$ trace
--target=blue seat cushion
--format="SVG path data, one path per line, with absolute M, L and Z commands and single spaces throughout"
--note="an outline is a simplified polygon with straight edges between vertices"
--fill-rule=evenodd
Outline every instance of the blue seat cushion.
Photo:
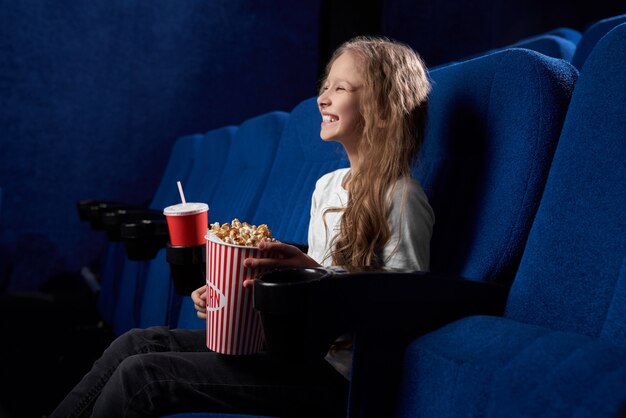
M 524 324 L 502 318 L 475 316 L 455 322 L 413 341 L 405 351 L 402 381 L 397 413 L 401 417 L 483 416 L 502 417 L 568 416 L 591 417 L 616 416 L 626 395 L 626 349 L 606 342 L 570 332 L 555 331 L 535 325 Z

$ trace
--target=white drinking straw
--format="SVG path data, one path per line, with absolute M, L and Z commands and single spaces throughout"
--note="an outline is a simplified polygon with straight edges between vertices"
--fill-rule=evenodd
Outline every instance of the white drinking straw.
M 184 194 L 181 183 L 180 181 L 177 181 L 177 187 L 178 185 L 179 192 L 182 202 L 185 206 L 186 203 L 186 200 Z

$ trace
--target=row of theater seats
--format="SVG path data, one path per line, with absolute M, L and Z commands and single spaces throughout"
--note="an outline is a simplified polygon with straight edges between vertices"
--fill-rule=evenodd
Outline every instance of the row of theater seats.
M 454 279 L 442 294 L 429 295 L 422 290 L 432 287 L 430 276 L 413 275 L 409 281 L 385 275 L 377 285 L 403 316 L 392 321 L 410 332 L 440 324 L 429 310 L 435 300 L 442 306 L 468 306 L 468 310 L 454 313 L 460 316 L 481 313 L 503 316 L 471 316 L 410 341 L 403 356 L 388 350 L 405 348 L 402 340 L 382 348 L 375 342 L 379 336 L 362 323 L 358 324 L 349 416 L 413 416 L 571 416 L 614 416 L 626 397 L 623 380 L 626 376 L 626 333 L 624 257 L 626 253 L 625 185 L 626 25 L 620 25 L 603 38 L 593 50 L 580 73 L 568 62 L 525 49 L 507 49 L 431 71 L 434 83 L 423 153 L 413 172 L 422 183 L 437 216 L 431 251 L 431 270 L 440 276 L 463 276 L 464 292 L 456 291 Z M 230 221 L 233 217 L 270 225 L 278 239 L 305 244 L 310 198 L 317 177 L 348 164 L 336 145 L 319 140 L 319 117 L 314 97 L 299 104 L 290 113 L 270 112 L 239 125 L 179 139 L 151 206 L 157 210 L 177 202 L 175 182 L 182 179 L 189 200 L 209 202 L 209 221 Z M 134 326 L 163 325 L 202 328 L 189 301 L 181 301 L 174 291 L 163 248 L 153 260 L 131 261 L 124 257 L 122 243 L 111 243 L 103 274 L 99 308 L 118 334 Z M 349 306 L 356 312 L 377 302 L 362 298 L 326 308 L 340 313 Z M 483 293 L 502 298 L 476 305 L 462 298 Z M 402 295 L 405 303 L 397 303 L 393 295 Z M 394 286 L 407 285 L 410 292 Z
M 600 20 L 592 24 L 582 33 L 574 29 L 563 27 L 559 28 L 534 36 L 522 39 L 501 49 L 512 48 L 521 48 L 530 49 L 551 57 L 563 59 L 571 63 L 576 68 L 580 70 L 585 60 L 599 39 L 616 26 L 622 23 L 626 22 L 626 15 L 620 15 Z M 474 56 L 484 55 L 484 52 Z M 472 57 L 467 57 L 462 60 L 470 59 Z M 447 63 L 443 65 L 449 65 L 453 63 Z

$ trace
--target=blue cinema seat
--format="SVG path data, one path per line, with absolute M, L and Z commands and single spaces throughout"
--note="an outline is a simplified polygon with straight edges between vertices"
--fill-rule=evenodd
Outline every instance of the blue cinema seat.
M 281 137 L 270 173 L 259 199 L 255 202 L 250 221 L 256 225 L 264 223 L 270 227 L 274 236 L 282 241 L 306 246 L 310 211 L 311 197 L 317 180 L 324 174 L 348 165 L 348 161 L 341 147 L 336 143 L 323 142 L 319 136 L 321 119 L 315 98 L 310 98 L 300 103 L 291 111 Z M 185 298 L 180 309 L 178 328 L 201 328 L 205 325 L 197 317 L 190 298 Z
M 186 181 L 194 165 L 198 152 L 198 148 L 204 136 L 200 134 L 182 136 L 176 140 L 172 149 L 167 165 L 149 208 L 160 210 L 166 205 L 178 198 L 177 188 L 172 186 L 176 184 L 176 180 Z M 102 265 L 99 296 L 98 297 L 98 309 L 103 319 L 111 326 L 114 321 L 115 311 L 121 278 L 125 269 L 138 269 L 140 262 L 128 260 L 123 242 L 117 241 L 112 241 L 107 243 Z
M 316 97 L 302 101 L 293 109 L 281 139 L 271 172 L 252 218 L 253 222 L 257 224 L 264 223 L 270 226 L 274 237 L 282 241 L 303 245 L 307 245 L 311 203 L 312 196 L 317 180 L 325 174 L 349 165 L 347 157 L 339 143 L 323 141 L 320 136 L 321 118 Z
M 213 149 L 210 154 L 201 156 L 200 169 L 192 174 L 185 189 L 191 200 L 209 203 L 209 222 L 230 222 L 234 217 L 243 220 L 250 219 L 261 197 L 261 193 L 275 157 L 276 151 L 288 114 L 276 111 L 252 118 L 243 122 L 237 130 L 228 147 Z M 120 333 L 134 326 L 175 325 L 181 300 L 173 291 L 169 265 L 166 260 L 166 251 L 162 250 L 149 265 L 145 274 L 136 282 L 135 286 L 129 285 L 129 293 L 136 295 L 134 298 L 126 297 L 126 308 L 119 318 L 123 323 L 115 332 Z M 128 313 L 131 309 L 136 313 L 131 323 Z
M 460 320 L 414 340 L 407 348 L 403 362 L 403 373 L 394 417 L 481 416 L 486 417 L 618 417 L 626 411 L 626 177 L 626 24 L 622 24 L 607 34 L 591 52 L 577 82 L 540 205 L 518 270 L 510 292 L 503 317 L 475 316 Z
M 577 45 L 574 55 L 571 62 L 577 69 L 581 70 L 587 58 L 600 39 L 607 34 L 610 30 L 623 23 L 626 22 L 626 14 L 624 14 L 600 20 L 591 25 L 584 31 L 580 40 Z
M 545 34 L 559 36 L 570 41 L 576 45 L 580 40 L 582 36 L 581 32 L 575 29 L 567 27 L 559 27 L 545 33 Z
M 199 146 L 197 151 L 196 160 L 184 186 L 186 199 L 191 202 L 208 202 L 212 201 L 213 192 L 219 183 L 221 174 L 226 166 L 226 160 L 231 144 L 238 142 L 235 140 L 238 127 L 231 126 L 209 132 Z M 137 326 L 143 328 L 156 325 L 166 325 L 169 321 L 169 313 L 168 308 L 174 295 L 174 288 L 170 276 L 170 270 L 166 258 L 166 249 L 161 249 L 153 260 L 150 260 L 144 276 L 138 277 L 137 286 L 137 294 L 140 299 L 137 303 L 140 309 Z M 170 187 L 176 194 L 164 206 L 175 204 L 179 198 L 176 185 L 171 183 Z
M 99 299 L 100 311 L 108 310 L 111 318 L 109 322 L 117 335 L 122 333 L 129 327 L 135 326 L 138 315 L 138 307 L 134 304 L 138 296 L 135 290 L 137 283 L 145 276 L 152 260 L 129 260 L 121 243 L 117 251 L 121 253 L 122 263 L 116 264 L 118 268 L 108 274 L 112 285 L 104 286 Z M 230 139 L 230 130 L 223 128 L 203 134 L 195 134 L 182 137 L 175 143 L 170 160 L 162 178 L 154 198 L 150 205 L 153 209 L 162 211 L 164 207 L 177 203 L 180 199 L 176 185 L 177 180 L 186 184 L 196 164 L 202 162 L 200 150 L 203 143 L 215 141 L 217 143 Z
M 576 35 L 577 31 L 567 28 L 558 28 L 551 31 L 537 35 L 521 39 L 514 43 L 501 47 L 479 52 L 455 61 L 448 62 L 431 68 L 431 72 L 444 67 L 473 59 L 500 51 L 513 48 L 523 48 L 538 52 L 550 57 L 562 59 L 571 62 L 576 50 Z
M 433 71 L 431 75 L 434 85 L 430 100 L 425 139 L 420 159 L 414 169 L 414 175 L 421 182 L 434 210 L 436 219 L 431 244 L 431 271 L 489 282 L 510 283 L 520 258 L 542 191 L 578 72 L 570 64 L 524 49 L 510 49 Z
M 172 157 L 176 157 L 174 168 L 169 166 L 166 170 L 150 207 L 161 211 L 167 206 L 178 203 L 180 199 L 176 182 L 180 180 L 182 184 L 187 184 L 191 174 L 199 169 L 196 165 L 202 166 L 205 162 L 201 150 L 210 147 L 216 150 L 227 147 L 232 135 L 230 128 L 222 128 L 202 134 L 189 135 L 181 138 L 182 142 L 174 147 Z M 124 250 L 122 249 L 123 262 L 117 270 L 111 273 L 113 286 L 107 286 L 106 293 L 102 292 L 99 304 L 102 312 L 105 308 L 110 310 L 111 319 L 110 323 L 114 331 L 118 335 L 138 325 L 139 310 L 141 305 L 137 303 L 140 295 L 136 290 L 137 286 L 144 280 L 152 263 L 158 263 L 158 260 L 128 260 Z M 108 297 L 103 299 L 104 294 Z
M 524 48 L 539 52 L 545 55 L 556 58 L 560 58 L 570 62 L 574 55 L 576 48 L 576 44 L 570 40 L 554 34 L 546 34 L 538 36 L 532 37 L 521 40 L 511 45 L 510 48 Z

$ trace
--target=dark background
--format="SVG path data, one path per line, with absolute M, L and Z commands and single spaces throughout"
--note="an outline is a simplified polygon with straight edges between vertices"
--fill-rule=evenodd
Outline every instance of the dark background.
M 0 290 L 32 290 L 54 277 L 74 273 L 98 260 L 105 242 L 104 234 L 97 234 L 78 220 L 74 202 L 87 198 L 109 199 L 141 204 L 149 202 L 166 163 L 171 146 L 177 137 L 241 122 L 247 118 L 272 110 L 289 110 L 299 102 L 315 94 L 320 74 L 330 54 L 341 42 L 357 34 L 384 35 L 406 42 L 419 51 L 429 66 L 435 66 L 563 26 L 582 31 L 592 22 L 626 12 L 626 2 L 605 0 L 578 2 L 558 0 L 503 1 L 499 0 L 378 0 L 367 2 L 352 0 L 268 1 L 246 0 L 100 0 L 86 1 L 0 0 L 0 244 Z

